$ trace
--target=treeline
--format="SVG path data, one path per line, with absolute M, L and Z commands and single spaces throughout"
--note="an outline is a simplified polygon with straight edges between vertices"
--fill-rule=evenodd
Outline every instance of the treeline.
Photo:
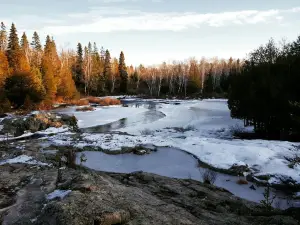
M 0 111 L 6 111 L 12 108 L 41 109 L 51 108 L 53 102 L 77 99 L 82 95 L 92 95 L 96 96 L 118 94 L 126 94 L 143 95 L 156 97 L 171 96 L 190 96 L 223 97 L 227 95 L 230 77 L 239 71 L 243 63 L 233 59 L 224 60 L 203 58 L 199 61 L 192 58 L 183 62 L 164 63 L 160 65 L 148 67 L 141 65 L 137 67 L 126 66 L 124 53 L 121 52 L 119 58 L 112 58 L 109 51 L 103 48 L 99 50 L 96 43 L 89 43 L 85 46 L 78 42 L 77 50 L 63 49 L 58 52 L 54 38 L 48 35 L 43 45 L 36 31 L 30 41 L 25 33 L 19 38 L 16 27 L 13 23 L 8 32 L 3 22 L 1 23 L 0 38 Z
M 289 43 L 283 43 L 277 46 L 272 39 L 265 45 L 261 46 L 257 49 L 250 53 L 241 70 L 236 76 L 232 77 L 230 84 L 229 98 L 228 102 L 232 117 L 244 119 L 246 125 L 253 125 L 257 134 L 261 137 L 272 139 L 288 139 L 299 140 L 300 124 L 300 35 L 296 41 Z

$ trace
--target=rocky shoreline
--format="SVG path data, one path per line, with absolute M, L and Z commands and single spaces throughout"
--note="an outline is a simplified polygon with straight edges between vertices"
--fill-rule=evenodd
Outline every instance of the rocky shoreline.
M 42 140 L 33 139 L 28 142 L 0 142 L 0 221 L 2 225 L 20 224 L 45 225 L 82 224 L 92 224 L 96 225 L 113 224 L 244 224 L 299 224 L 299 216 L 300 212 L 298 208 L 290 208 L 286 210 L 267 209 L 258 204 L 236 197 L 226 190 L 190 179 L 175 179 L 142 172 L 123 174 L 94 171 L 69 162 L 75 159 L 75 153 L 80 151 L 69 146 L 60 146 L 51 150 L 51 154 L 41 151 L 40 145 Z M 76 118 L 46 113 L 41 115 L 31 115 L 25 118 L 20 117 L 2 122 L 6 132 L 11 130 L 11 135 L 18 129 L 18 133 L 24 133 L 29 127 L 31 132 L 41 131 L 54 125 L 65 126 L 76 128 Z M 119 151 L 106 153 L 117 154 L 131 153 L 140 155 L 150 153 L 156 150 L 141 146 L 136 148 L 125 148 Z M 243 173 L 246 168 L 232 168 L 231 173 Z M 25 159 L 21 162 L 6 161 L 14 158 Z
M 59 168 L 51 166 L 45 166 L 22 164 L 8 164 L 0 166 L 1 179 L 0 184 L 0 220 L 3 225 L 18 224 L 55 224 L 59 225 L 70 224 L 203 224 L 299 224 L 299 210 L 291 208 L 285 211 L 277 210 L 267 211 L 254 203 L 243 200 L 234 196 L 226 190 L 191 180 L 174 179 L 141 172 L 122 174 L 98 172 L 79 167 L 74 169 L 66 167 Z M 58 196 L 50 199 L 48 195 L 56 190 L 68 191 L 65 197 Z

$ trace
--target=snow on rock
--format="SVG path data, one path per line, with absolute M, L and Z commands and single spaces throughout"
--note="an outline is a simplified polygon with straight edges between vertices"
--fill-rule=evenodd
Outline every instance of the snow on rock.
M 34 136 L 34 133 L 28 132 L 26 133 L 25 133 L 22 135 L 16 137 L 9 135 L 11 136 L 1 135 L 0 136 L 0 143 L 1 141 L 16 140 L 32 136 L 33 134 Z
M 58 128 L 52 127 L 51 127 L 43 131 L 39 131 L 36 133 L 41 134 L 53 134 L 65 132 L 69 130 L 70 129 L 66 126 L 63 126 Z
M 64 198 L 70 193 L 71 193 L 71 190 L 55 190 L 55 191 L 47 195 L 47 199 L 50 200 L 57 198 L 63 199 Z
M 5 160 L 1 162 L 0 161 L 0 165 L 8 164 L 12 164 L 21 163 L 33 165 L 48 166 L 49 164 L 41 162 L 38 161 L 34 159 L 30 156 L 25 155 L 22 155 L 18 156 L 14 158 Z

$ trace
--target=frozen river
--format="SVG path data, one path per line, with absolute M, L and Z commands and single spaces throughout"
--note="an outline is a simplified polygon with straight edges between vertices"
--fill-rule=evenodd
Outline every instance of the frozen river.
M 114 151 L 126 147 L 133 147 L 139 145 L 150 144 L 160 147 L 158 152 L 143 156 L 137 156 L 132 154 L 118 155 L 109 155 L 99 152 L 86 152 L 87 158 L 86 166 L 94 169 L 115 172 L 125 172 L 144 171 L 171 177 L 200 179 L 200 174 L 196 159 L 184 152 L 188 152 L 203 162 L 216 168 L 228 169 L 233 165 L 247 165 L 254 175 L 271 175 L 270 183 L 278 183 L 286 179 L 291 179 L 299 183 L 300 179 L 300 166 L 296 165 L 293 169 L 289 167 L 286 157 L 294 157 L 296 153 L 295 143 L 278 141 L 254 140 L 240 140 L 232 138 L 232 129 L 243 129 L 243 121 L 231 119 L 226 100 L 188 100 L 184 101 L 172 100 L 153 100 L 133 99 L 123 99 L 124 106 L 102 107 L 97 107 L 95 111 L 89 112 L 77 112 L 72 107 L 59 111 L 64 113 L 73 114 L 78 118 L 82 134 L 80 139 L 74 140 L 64 133 L 56 135 L 50 138 L 53 143 L 60 145 L 72 145 L 80 148 L 86 146 Z M 237 177 L 219 174 L 216 185 L 227 189 L 238 196 L 257 202 L 262 199 L 263 188 L 256 187 L 256 191 L 250 189 L 251 184 L 241 186 L 236 184 Z M 281 205 L 287 206 L 282 200 Z

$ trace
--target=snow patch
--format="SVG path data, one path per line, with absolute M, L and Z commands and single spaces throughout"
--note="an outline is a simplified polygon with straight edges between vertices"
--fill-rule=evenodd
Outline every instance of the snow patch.
M 37 161 L 38 160 L 33 159 L 33 157 L 25 155 L 21 155 L 19 156 L 18 156 L 14 158 L 5 160 L 1 162 L 0 161 L 0 165 L 8 164 L 12 164 L 21 163 L 33 165 L 48 166 L 49 166 L 49 164 Z
M 55 191 L 47 195 L 47 199 L 50 200 L 57 198 L 63 199 L 64 198 L 70 193 L 71 193 L 71 190 L 55 190 Z

